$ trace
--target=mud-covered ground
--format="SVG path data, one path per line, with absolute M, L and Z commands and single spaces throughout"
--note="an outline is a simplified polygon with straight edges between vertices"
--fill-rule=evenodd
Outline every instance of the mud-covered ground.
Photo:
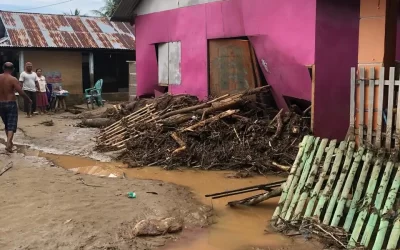
M 138 220 L 149 218 L 175 217 L 184 221 L 184 229 L 201 228 L 207 226 L 210 209 L 196 201 L 188 189 L 172 184 L 148 180 L 131 180 L 116 178 L 102 178 L 86 175 L 78 175 L 60 168 L 43 158 L 14 153 L 10 155 L 5 154 L 4 145 L 0 145 L 0 170 L 11 161 L 14 166 L 0 177 L 0 249 L 122 249 L 152 249 L 164 245 L 167 239 L 176 239 L 177 235 L 168 235 L 157 237 L 137 238 L 133 237 L 132 230 Z M 96 131 L 92 129 L 84 129 L 73 127 L 77 120 L 63 118 L 66 114 L 62 115 L 35 117 L 27 120 L 21 113 L 18 133 L 16 137 L 16 144 L 27 144 L 51 153 L 84 155 L 104 159 L 108 158 L 92 152 L 93 143 L 90 139 L 94 136 Z M 39 123 L 50 119 L 54 121 L 54 126 L 47 127 Z M 129 199 L 125 194 L 130 191 L 135 191 L 138 199 Z

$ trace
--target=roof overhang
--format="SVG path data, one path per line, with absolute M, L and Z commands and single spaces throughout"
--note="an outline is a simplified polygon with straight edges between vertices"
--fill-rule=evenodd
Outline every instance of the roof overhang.
M 113 14 L 111 18 L 111 21 L 128 22 L 132 23 L 133 25 L 134 21 L 135 11 L 141 0 L 121 0 L 120 3 L 117 8 Z

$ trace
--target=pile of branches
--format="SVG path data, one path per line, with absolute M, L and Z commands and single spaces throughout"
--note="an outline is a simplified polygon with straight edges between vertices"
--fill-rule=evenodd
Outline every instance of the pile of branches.
M 105 130 L 101 136 L 98 145 L 98 150 L 113 150 L 112 145 L 116 146 L 115 150 L 127 149 L 121 158 L 131 167 L 146 166 L 163 166 L 168 169 L 184 167 L 225 170 L 243 170 L 260 173 L 287 170 L 292 164 L 297 153 L 297 147 L 303 136 L 309 133 L 309 118 L 293 111 L 285 112 L 266 107 L 258 102 L 255 95 L 269 90 L 265 87 L 253 90 L 249 92 L 223 96 L 205 103 L 198 102 L 193 97 L 181 96 L 180 100 L 172 97 L 170 101 L 152 103 L 152 117 L 142 122 L 132 122 L 125 128 L 120 124 Z M 122 131 L 118 136 L 112 131 Z M 104 140 L 109 144 L 101 144 Z M 187 100 L 193 100 L 193 105 Z M 113 141 L 114 137 L 117 142 Z
M 280 217 L 280 224 L 276 229 L 280 232 L 288 236 L 295 236 L 300 235 L 306 237 L 304 238 L 310 239 L 314 237 L 323 242 L 328 246 L 333 247 L 337 249 L 346 249 L 350 238 L 350 235 L 342 228 L 325 225 L 321 223 L 315 218 L 309 218 L 301 220 L 287 221 Z M 356 249 L 361 249 L 360 247 Z

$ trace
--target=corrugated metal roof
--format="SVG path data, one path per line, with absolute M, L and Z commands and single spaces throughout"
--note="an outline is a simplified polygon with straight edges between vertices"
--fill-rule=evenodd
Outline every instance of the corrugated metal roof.
M 141 0 L 121 0 L 119 5 L 113 14 L 111 18 L 112 21 L 116 21 L 133 22 L 134 20 L 133 21 L 134 12 Z
M 135 37 L 132 30 L 133 30 L 129 23 L 116 22 L 112 22 L 105 18 L 41 14 L 21 13 L 0 11 L 0 19 L 5 27 L 6 37 L 8 37 L 7 42 L 0 42 L 0 47 L 17 47 L 54 48 L 80 48 L 103 49 L 112 49 L 135 50 Z

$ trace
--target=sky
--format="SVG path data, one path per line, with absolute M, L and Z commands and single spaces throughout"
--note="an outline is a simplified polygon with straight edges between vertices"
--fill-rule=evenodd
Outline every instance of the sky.
M 27 12 L 40 13 L 61 14 L 65 12 L 70 12 L 70 10 L 75 10 L 76 8 L 80 10 L 82 15 L 92 15 L 90 10 L 98 9 L 103 6 L 103 0 L 35 0 L 31 1 L 25 0 L 0 0 L 0 10 L 9 11 L 16 11 Z M 50 6 L 47 5 L 54 5 Z

